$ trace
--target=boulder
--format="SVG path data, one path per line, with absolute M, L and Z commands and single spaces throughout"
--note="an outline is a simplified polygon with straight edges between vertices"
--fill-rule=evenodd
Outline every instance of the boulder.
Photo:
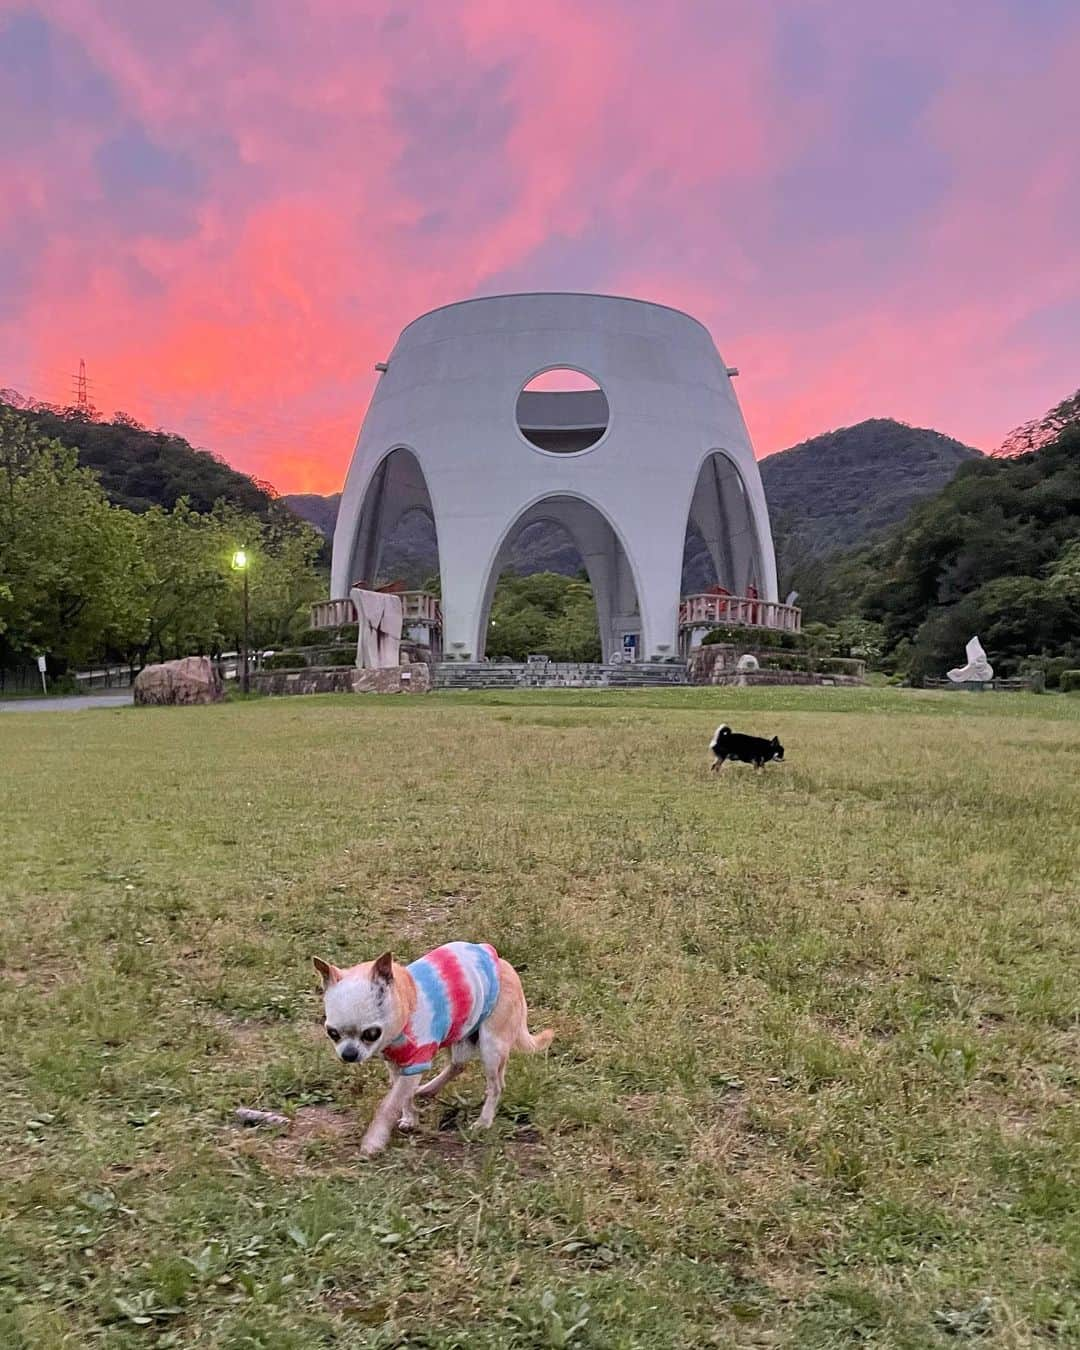
M 145 667 L 136 677 L 133 687 L 134 702 L 138 705 L 207 704 L 223 701 L 224 687 L 216 666 L 209 658 L 193 656 Z

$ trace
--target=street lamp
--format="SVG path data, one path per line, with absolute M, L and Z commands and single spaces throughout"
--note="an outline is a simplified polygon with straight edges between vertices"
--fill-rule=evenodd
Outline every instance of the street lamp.
M 242 692 L 246 694 L 249 690 L 249 559 L 246 550 L 240 548 L 233 553 L 231 562 L 233 569 L 242 573 L 243 577 L 243 631 L 241 681 Z

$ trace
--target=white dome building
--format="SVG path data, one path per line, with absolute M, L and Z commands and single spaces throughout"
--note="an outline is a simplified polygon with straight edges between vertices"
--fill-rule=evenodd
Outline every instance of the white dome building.
M 637 300 L 588 294 L 542 293 L 480 298 L 446 306 L 421 316 L 404 329 L 387 361 L 361 430 L 343 493 L 333 544 L 332 597 L 343 601 L 356 581 L 375 582 L 383 544 L 404 515 L 420 509 L 435 523 L 441 577 L 443 648 L 447 660 L 482 661 L 494 586 L 517 534 L 536 521 L 553 521 L 565 529 L 581 553 L 596 599 L 603 652 L 661 661 L 678 652 L 682 561 L 688 521 L 695 526 L 708 548 L 721 586 L 734 596 L 766 601 L 746 622 L 773 626 L 763 615 L 779 613 L 775 562 L 765 499 L 749 436 L 726 367 L 704 326 L 681 311 Z M 560 388 L 552 389 L 554 371 L 571 373 Z

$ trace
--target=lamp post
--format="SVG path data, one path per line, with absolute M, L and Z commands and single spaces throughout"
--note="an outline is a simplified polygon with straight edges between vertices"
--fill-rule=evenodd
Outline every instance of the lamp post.
M 249 558 L 245 549 L 237 549 L 232 556 L 232 568 L 242 573 L 243 579 L 243 631 L 241 677 L 241 688 L 243 693 L 249 693 Z

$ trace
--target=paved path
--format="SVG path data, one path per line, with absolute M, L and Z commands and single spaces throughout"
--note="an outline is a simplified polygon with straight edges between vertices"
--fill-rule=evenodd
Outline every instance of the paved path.
M 95 694 L 46 698 L 32 698 L 5 700 L 0 699 L 0 712 L 18 712 L 75 711 L 86 709 L 120 707 L 132 704 L 132 694 L 130 690 L 124 690 Z

